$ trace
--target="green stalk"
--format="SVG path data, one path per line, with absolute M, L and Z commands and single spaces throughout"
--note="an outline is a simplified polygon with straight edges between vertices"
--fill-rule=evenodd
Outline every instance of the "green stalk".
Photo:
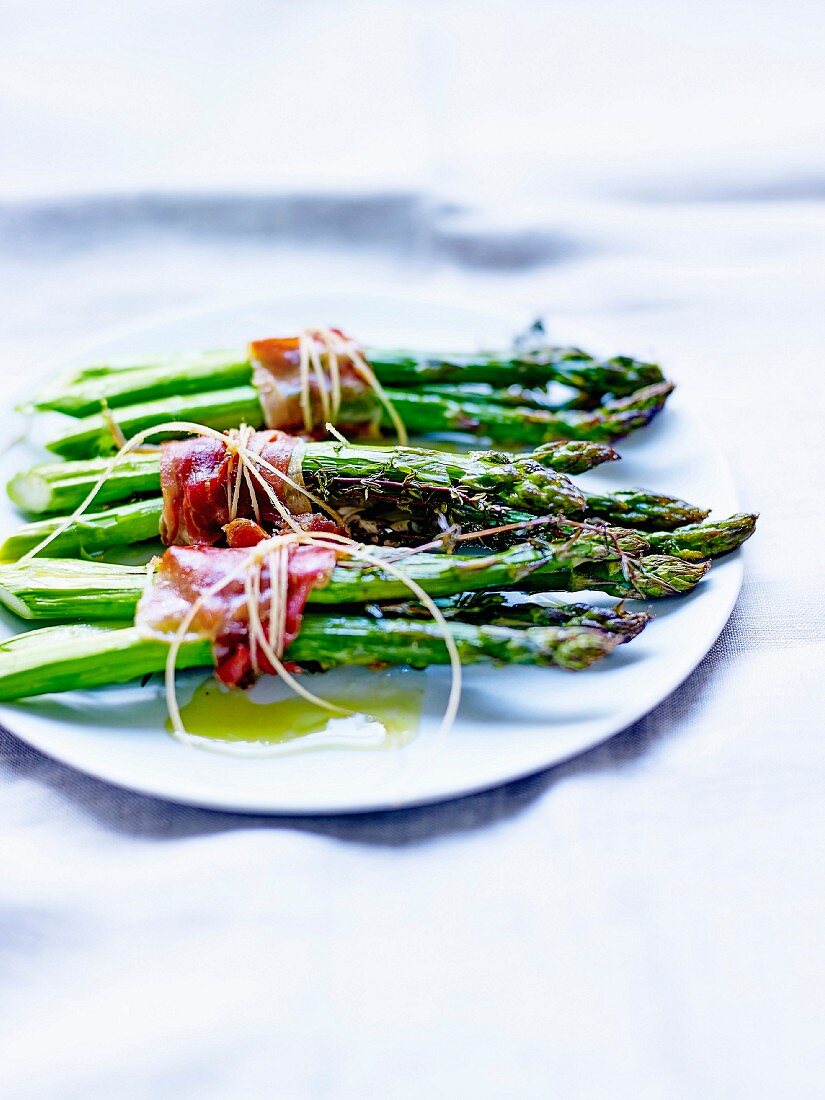
M 523 348 L 512 351 L 463 354 L 435 354 L 428 352 L 366 348 L 366 355 L 382 384 L 403 388 L 413 388 L 425 383 L 485 383 L 495 386 L 505 386 L 513 383 L 534 386 L 557 382 L 594 394 L 626 395 L 646 386 L 663 381 L 662 369 L 657 365 L 622 356 L 599 360 L 577 348 L 552 346 L 541 343 L 529 349 Z
M 114 453 L 119 449 L 119 443 L 112 431 L 112 423 L 116 424 L 126 439 L 130 438 L 142 431 L 168 421 L 186 420 L 221 430 L 247 423 L 259 426 L 263 421 L 263 414 L 256 391 L 250 385 L 224 390 L 186 396 L 167 396 L 157 400 L 129 406 L 107 416 L 97 413 L 77 420 L 69 431 L 46 445 L 49 450 L 65 458 L 76 459 Z M 157 435 L 151 442 L 158 442 L 166 436 Z
M 13 503 L 26 512 L 40 515 L 57 513 L 70 514 L 82 503 L 108 467 L 110 459 L 97 458 L 74 461 L 52 462 L 36 465 L 13 476 L 7 484 L 7 492 Z M 124 502 L 135 496 L 160 492 L 160 456 L 157 452 L 127 454 L 118 464 L 98 491 L 93 502 L 95 507 L 114 502 Z
M 162 498 L 150 498 L 112 507 L 108 510 L 86 514 L 76 519 L 40 553 L 45 557 L 65 557 L 100 554 L 106 551 L 158 538 L 162 508 Z M 0 546 L 0 561 L 10 562 L 16 561 L 38 545 L 59 526 L 63 517 L 56 517 L 24 525 L 8 537 Z
M 559 410 L 555 412 L 499 405 L 489 402 L 455 401 L 435 395 L 393 390 L 392 398 L 396 409 L 411 435 L 462 434 L 488 438 L 497 443 L 535 446 L 555 440 L 587 440 L 603 443 L 611 443 L 648 424 L 663 407 L 674 386 L 662 381 L 619 399 L 610 400 L 593 410 Z
M 433 489 L 417 483 L 412 477 L 396 482 L 322 477 L 323 462 L 319 462 L 316 475 L 306 480 L 309 486 L 320 490 L 325 500 L 346 514 L 358 539 L 372 543 L 407 544 L 425 540 L 437 533 L 436 516 L 469 532 L 533 520 L 541 510 L 561 515 L 579 512 L 576 491 L 567 492 L 564 483 L 526 477 L 514 489 L 498 489 L 503 499 L 520 500 L 529 511 L 488 502 L 483 495 L 483 477 L 468 479 L 470 491 Z M 680 526 L 684 515 L 707 513 L 675 498 L 634 490 L 596 496 L 588 494 L 588 505 L 598 502 L 597 519 L 638 524 L 652 551 L 693 558 L 716 557 L 734 550 L 753 534 L 757 516 L 742 514 L 723 520 Z M 86 514 L 76 520 L 42 552 L 49 557 L 94 554 L 158 538 L 162 503 L 160 497 L 152 497 Z M 0 545 L 0 561 L 15 561 L 39 544 L 62 520 L 55 517 L 23 525 Z M 487 541 L 491 546 L 508 545 L 525 534 L 517 531 Z M 629 545 L 630 532 L 624 531 L 625 547 L 630 554 L 645 548 L 642 541 L 634 548 Z M 665 530 L 649 531 L 644 528 L 655 523 Z M 14 495 L 23 500 L 19 482 Z M 395 476 L 403 477 L 403 469 L 395 469 Z M 31 470 L 23 477 L 31 484 Z M 635 502 L 632 509 L 626 503 L 630 498 Z
M 341 480 L 332 482 L 324 496 L 337 506 L 350 524 L 353 537 L 373 545 L 407 545 L 426 541 L 440 534 L 439 516 L 449 525 L 458 525 L 466 532 L 482 531 L 512 524 L 529 524 L 541 518 L 541 532 L 549 537 L 556 530 L 558 517 L 551 515 L 542 517 L 479 500 L 455 491 L 429 490 L 413 497 L 410 486 L 369 484 L 367 495 L 383 520 L 392 520 L 386 508 L 400 508 L 403 514 L 398 526 L 376 524 L 373 531 L 371 513 L 365 512 L 366 519 L 359 517 L 364 508 L 365 492 L 363 482 L 341 484 Z M 119 505 L 75 519 L 42 550 L 41 557 L 66 557 L 101 554 L 109 550 L 159 538 L 162 498 L 156 497 Z M 14 562 L 36 547 L 61 524 L 65 517 L 53 517 L 21 526 L 0 545 L 0 561 Z M 640 533 L 608 527 L 614 538 L 619 531 L 621 547 L 628 553 L 641 553 L 647 548 L 647 541 Z M 499 548 L 523 539 L 526 533 L 523 527 L 478 543 Z M 605 542 L 595 527 L 596 535 L 577 544 L 590 552 Z
M 101 628 L 85 625 L 50 627 L 20 635 L 0 645 L 0 700 L 7 701 L 43 694 L 122 683 L 164 670 L 168 649 L 166 642 L 143 637 L 135 627 Z M 440 628 L 434 623 L 309 614 L 304 617 L 300 634 L 286 650 L 286 659 L 322 669 L 354 665 L 406 665 L 417 669 L 448 662 L 448 654 Z M 448 626 L 464 664 L 486 661 L 582 669 L 609 654 L 619 642 L 616 635 L 589 627 L 514 629 L 453 623 Z M 175 666 L 180 669 L 213 665 L 211 645 L 206 639 L 183 642 Z
M 29 411 L 53 410 L 77 417 L 83 417 L 100 411 L 106 406 L 113 408 L 187 394 L 195 394 L 251 384 L 251 366 L 245 351 L 213 351 L 175 356 L 152 357 L 139 361 L 82 368 L 49 384 L 32 402 Z
M 649 531 L 661 531 L 701 522 L 711 510 L 698 507 L 678 498 L 637 489 L 629 489 L 600 494 L 586 493 L 587 510 L 589 514 L 619 525 Z
M 145 567 L 120 565 L 76 559 L 47 558 L 43 557 L 9 565 L 0 565 L 0 604 L 24 620 L 71 620 L 85 622 L 104 620 L 124 621 L 133 619 L 136 605 L 146 586 L 147 574 Z
M 43 628 L 19 635 L 0 644 L 0 700 L 8 701 L 47 693 L 80 690 L 139 679 L 163 670 L 168 650 L 167 642 L 142 637 L 134 626 L 123 625 L 118 629 L 75 624 Z M 199 638 L 181 644 L 176 665 L 178 669 L 207 666 L 213 663 L 211 642 Z
M 480 625 L 525 626 L 565 626 L 594 627 L 618 635 L 622 642 L 630 641 L 640 633 L 652 618 L 646 612 L 632 612 L 619 605 L 602 607 L 581 603 L 559 602 L 546 594 L 501 590 L 479 589 L 437 599 L 436 602 L 445 618 Z M 367 610 L 376 618 L 394 618 L 417 619 L 428 615 L 422 605 L 409 601 L 387 604 L 372 604 Z
M 416 393 L 433 395 L 458 401 L 489 402 L 499 405 L 534 409 L 552 412 L 573 409 L 591 409 L 600 403 L 603 395 L 595 395 L 580 391 L 574 391 L 574 395 L 561 400 L 547 388 L 532 388 L 514 384 L 501 389 L 482 384 L 448 384 L 426 384 L 416 388 Z
M 151 498 L 113 507 L 108 510 L 95 513 L 87 513 L 75 520 L 41 552 L 44 557 L 65 557 L 100 554 L 106 551 L 158 538 L 162 506 L 161 498 Z M 8 537 L 0 546 L 0 561 L 16 561 L 38 545 L 61 523 L 62 516 L 24 525 Z
M 654 532 L 648 536 L 651 548 L 657 552 L 692 559 L 721 556 L 735 550 L 752 536 L 758 519 L 758 514 L 738 513 L 724 519 L 692 524 L 669 532 Z
M 558 472 L 573 476 L 583 473 L 605 463 L 619 460 L 621 456 L 609 445 L 586 440 L 559 440 L 543 444 L 534 449 L 531 454 L 513 456 L 520 458 L 531 458 L 548 466 Z
M 498 406 L 492 403 L 458 402 L 433 395 L 397 390 L 391 394 L 395 408 L 411 435 L 468 434 L 521 446 L 534 446 L 558 440 L 581 440 L 608 444 L 647 424 L 662 409 L 674 386 L 664 382 L 639 390 L 628 397 L 612 400 L 593 410 L 546 411 Z M 189 396 L 171 397 L 123 408 L 108 415 L 97 414 L 77 420 L 73 428 L 47 444 L 48 449 L 65 458 L 76 459 L 117 451 L 117 441 L 112 432 L 113 421 L 126 438 L 169 420 L 187 420 L 224 430 L 246 423 L 259 428 L 263 423 L 263 413 L 255 388 L 247 386 Z M 341 406 L 340 423 L 372 427 L 376 412 L 374 401 L 368 393 L 357 404 Z M 381 410 L 382 426 L 392 429 L 385 411 Z
M 574 592 L 591 591 L 600 592 L 623 599 L 659 599 L 688 593 L 698 584 L 710 567 L 710 561 L 690 561 L 666 555 L 646 555 L 639 561 L 621 563 L 610 561 L 592 564 L 586 563 L 561 571 L 541 571 L 524 578 L 519 587 L 531 592 L 567 591 Z
M 642 387 L 664 381 L 660 367 L 622 356 L 600 361 L 575 348 L 544 347 L 532 351 L 459 354 L 440 354 L 401 350 L 365 349 L 367 357 L 382 385 L 414 389 L 432 383 L 509 385 L 514 382 L 534 386 L 556 381 L 594 395 L 627 395 Z M 105 407 L 116 408 L 188 393 L 201 393 L 251 384 L 253 370 L 244 349 L 150 358 L 124 363 L 80 368 L 52 384 L 32 401 L 31 409 L 60 411 L 73 416 L 86 416 Z

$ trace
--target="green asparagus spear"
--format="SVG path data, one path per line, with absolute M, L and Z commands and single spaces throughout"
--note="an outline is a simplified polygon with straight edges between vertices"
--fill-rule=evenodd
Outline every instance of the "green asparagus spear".
M 96 458 L 76 461 L 52 462 L 36 465 L 13 476 L 7 484 L 7 492 L 13 503 L 26 512 L 38 515 L 71 513 L 82 503 L 108 467 L 110 459 Z M 160 491 L 160 455 L 156 452 L 144 453 L 131 453 L 124 456 L 98 491 L 93 502 L 95 508 L 113 502 L 124 502 L 137 495 L 156 494 Z
M 158 400 L 127 407 L 109 415 L 95 414 L 75 421 L 67 433 L 47 445 L 48 449 L 65 458 L 86 458 L 101 454 L 111 454 L 119 449 L 120 442 L 113 430 L 115 424 L 125 438 L 129 438 L 148 428 L 173 420 L 190 420 L 221 431 L 245 423 L 260 425 L 263 421 L 263 414 L 256 391 L 248 386 L 188 396 L 168 396 Z M 159 437 L 153 442 L 161 442 Z
M 576 539 L 552 542 L 533 540 L 496 555 L 415 553 L 399 560 L 405 575 L 419 583 L 431 596 L 440 597 L 491 589 L 520 587 L 538 592 L 596 590 L 623 597 L 656 598 L 689 590 L 703 577 L 708 565 L 665 556 L 636 557 L 587 532 Z M 121 619 L 132 614 L 146 583 L 146 569 L 105 563 L 43 558 L 0 567 L 0 603 L 25 619 Z M 377 566 L 351 560 L 338 562 L 327 585 L 311 590 L 309 602 L 331 606 L 404 599 L 408 590 L 401 580 Z M 479 596 L 475 606 L 492 606 L 493 601 L 503 602 L 496 593 L 488 598 Z M 548 619 L 541 625 L 550 625 L 558 620 Z
M 369 520 L 362 522 L 355 513 L 363 509 L 364 485 L 359 481 L 353 486 L 337 481 L 325 495 L 338 504 L 341 513 L 350 525 L 351 534 L 364 542 L 394 546 L 426 541 L 440 533 L 439 516 L 448 525 L 459 525 L 466 531 L 480 531 L 508 525 L 520 525 L 537 521 L 532 514 L 473 499 L 455 491 L 415 490 L 415 486 L 400 487 L 396 482 L 386 486 L 369 484 L 368 492 L 372 500 L 386 501 L 403 508 L 406 519 L 403 533 L 394 538 L 391 527 L 371 528 Z M 73 520 L 39 553 L 48 557 L 92 556 L 159 537 L 163 499 L 154 496 L 97 512 L 88 512 Z M 16 561 L 37 546 L 61 524 L 66 517 L 52 517 L 21 526 L 0 545 L 0 562 Z M 489 546 L 500 547 L 511 544 L 524 534 L 509 529 Z M 356 495 L 348 494 L 348 489 L 358 490 Z M 358 501 L 352 510 L 348 501 Z
M 369 486 L 369 494 L 383 520 L 374 526 L 369 510 L 364 510 L 364 489 L 362 483 L 349 487 L 356 491 L 349 497 L 345 487 L 337 482 L 327 497 L 335 501 L 355 538 L 374 545 L 410 545 L 431 539 L 440 533 L 438 518 L 443 517 L 445 524 L 458 526 L 467 532 L 493 531 L 489 539 L 479 543 L 497 548 L 510 545 L 524 536 L 523 524 L 550 526 L 554 516 L 539 517 L 502 506 L 475 501 L 462 494 L 428 491 L 415 497 L 408 486 L 402 494 L 397 484 Z M 147 498 L 98 512 L 86 513 L 74 520 L 41 551 L 43 557 L 91 556 L 159 538 L 162 498 Z M 0 562 L 14 562 L 36 547 L 61 524 L 64 517 L 53 517 L 21 526 L 0 545 Z M 625 530 L 623 537 L 628 552 L 637 552 L 648 544 L 640 535 Z M 402 519 L 394 526 L 386 508 L 387 501 L 402 510 Z
M 170 397 L 250 385 L 252 370 L 246 351 L 213 351 L 175 356 L 148 357 L 143 360 L 87 367 L 69 373 L 49 384 L 31 403 L 30 410 L 52 410 L 79 417 L 101 411 L 104 406 L 112 408 Z
M 504 388 L 496 388 L 482 384 L 447 384 L 427 384 L 417 387 L 415 392 L 419 394 L 428 394 L 455 401 L 490 402 L 497 405 L 532 409 L 554 412 L 571 409 L 592 408 L 600 403 L 601 398 L 576 391 L 576 396 L 559 399 L 548 389 L 511 385 Z
M 0 700 L 8 701 L 49 693 L 124 683 L 164 669 L 168 648 L 164 641 L 144 638 L 135 627 L 124 623 L 119 629 L 81 624 L 47 627 L 19 635 L 0 644 Z M 176 665 L 180 669 L 212 665 L 213 661 L 211 642 L 198 639 L 182 642 Z
M 637 503 L 637 515 L 642 503 L 646 504 L 647 520 L 652 527 L 655 515 L 662 530 L 650 531 L 644 526 L 627 528 L 645 537 L 651 551 L 676 555 L 694 560 L 717 557 L 734 549 L 752 535 L 757 516 L 742 515 L 680 527 L 679 520 L 692 511 L 699 514 L 705 511 L 676 498 L 635 490 L 628 493 L 616 492 L 616 511 L 609 507 L 614 494 L 601 494 L 598 499 L 600 509 L 593 521 L 625 524 L 628 519 L 624 510 L 628 496 L 632 495 Z M 391 491 L 383 492 L 381 485 L 372 485 L 368 498 L 354 485 L 348 495 L 341 485 L 335 491 L 338 508 L 347 519 L 352 534 L 363 541 L 393 545 L 414 545 L 430 537 L 434 514 L 444 507 L 431 497 L 422 511 L 422 502 L 401 502 Z M 442 511 L 449 521 L 471 531 L 481 530 L 480 524 L 486 522 L 488 527 L 531 521 L 531 514 L 490 504 L 482 509 L 466 510 L 460 498 Z M 508 543 L 512 536 L 507 534 L 498 538 L 493 534 L 485 538 L 485 545 L 496 549 Z M 587 493 L 588 506 L 592 497 Z
M 688 593 L 695 587 L 710 568 L 710 561 L 690 561 L 667 555 L 646 555 L 637 562 L 606 561 L 597 563 L 583 563 L 570 569 L 556 572 L 542 571 L 529 575 L 519 583 L 519 587 L 530 592 L 568 591 L 573 592 L 591 591 L 600 592 L 623 599 L 659 599 Z
M 546 594 L 490 589 L 485 588 L 440 598 L 434 601 L 447 619 L 482 625 L 527 626 L 591 626 L 616 634 L 623 642 L 633 640 L 652 619 L 648 613 L 628 610 L 619 604 L 603 607 L 580 603 L 561 602 Z M 369 605 L 366 611 L 377 618 L 392 618 L 415 619 L 426 617 L 427 613 L 421 604 L 408 600 L 402 602 Z
M 612 523 L 648 531 L 663 531 L 699 522 L 707 517 L 710 510 L 701 508 L 678 498 L 637 489 L 629 489 L 600 494 L 586 493 L 588 514 L 607 520 Z
M 540 410 L 511 408 L 490 403 L 458 402 L 428 394 L 394 390 L 391 397 L 395 408 L 411 435 L 468 434 L 502 442 L 532 446 L 563 439 L 610 443 L 646 425 L 663 407 L 674 386 L 663 382 L 639 390 L 627 397 L 609 400 L 595 410 L 570 410 L 553 413 Z M 248 423 L 259 428 L 263 423 L 263 413 L 255 390 L 250 386 L 179 397 L 169 397 L 79 419 L 69 431 L 48 443 L 48 449 L 63 457 L 76 459 L 114 452 L 119 447 L 113 423 L 126 438 L 170 420 L 189 420 L 222 430 Z M 371 394 L 365 394 L 356 404 L 342 405 L 339 420 L 344 424 L 372 426 L 377 412 Z M 385 411 L 381 413 L 383 424 L 392 429 Z
M 83 554 L 100 554 L 113 549 L 159 538 L 162 501 L 159 497 L 139 500 L 128 504 L 117 505 L 107 510 L 87 513 L 76 519 L 41 552 L 45 557 L 66 557 Z M 63 521 L 61 516 L 24 525 L 8 537 L 0 546 L 0 561 L 15 561 L 40 544 Z
M 510 385 L 514 381 L 526 385 L 541 385 L 555 380 L 593 395 L 627 395 L 641 388 L 664 380 L 660 367 L 622 356 L 600 361 L 575 348 L 546 347 L 520 352 L 433 355 L 425 352 L 366 349 L 366 355 L 381 384 L 401 388 L 418 389 L 422 384 L 439 383 Z M 114 408 L 190 393 L 200 393 L 252 384 L 252 367 L 244 350 L 233 350 L 143 359 L 131 363 L 95 366 L 74 371 L 49 386 L 31 403 L 34 409 L 61 411 L 77 417 L 100 411 L 104 405 Z
M 0 700 L 7 701 L 44 694 L 127 682 L 164 669 L 169 647 L 163 641 L 143 637 L 135 626 L 108 628 L 83 625 L 49 627 L 20 635 L 0 645 Z M 435 623 L 306 614 L 299 634 L 284 653 L 287 660 L 321 669 L 355 665 L 404 665 L 420 668 L 449 661 L 440 627 Z M 582 669 L 610 653 L 618 643 L 618 635 L 588 627 L 533 627 L 524 629 L 451 623 L 449 629 L 464 664 L 486 661 Z M 213 665 L 211 645 L 207 640 L 193 640 L 182 643 L 176 664 L 179 669 Z
M 133 618 L 136 605 L 146 586 L 148 570 L 141 566 L 127 566 L 69 558 L 36 558 L 29 561 L 0 566 L 0 604 L 25 620 L 123 621 Z
M 61 618 L 91 621 L 99 619 L 121 619 L 130 617 L 146 585 L 146 568 L 71 559 L 52 559 L 44 558 L 11 565 L 0 565 L 0 602 L 21 617 L 29 619 Z M 412 555 L 400 560 L 404 573 L 419 583 L 429 594 L 437 596 L 489 585 L 511 585 L 541 567 L 563 567 L 578 551 L 561 544 L 523 544 L 497 555 L 449 555 L 426 553 Z M 375 566 L 346 559 L 335 566 L 328 585 L 310 590 L 309 602 L 328 604 L 344 604 L 403 598 L 410 590 L 397 578 Z
M 607 462 L 620 460 L 620 454 L 607 444 L 583 440 L 559 440 L 540 445 L 531 453 L 513 456 L 519 458 L 531 458 L 561 473 L 573 476 L 583 473 Z
M 654 532 L 648 535 L 651 548 L 657 552 L 692 559 L 703 557 L 718 557 L 737 549 L 754 533 L 758 514 L 738 513 L 724 519 L 692 524 L 669 531 Z
M 456 401 L 432 395 L 403 391 L 392 391 L 393 403 L 411 435 L 451 434 L 456 433 L 489 438 L 495 442 L 534 446 L 555 440 L 567 439 L 611 443 L 648 424 L 663 407 L 673 388 L 672 383 L 663 382 L 643 388 L 626 397 L 608 400 L 594 410 L 560 410 L 555 412 L 502 406 L 489 402 Z
M 664 381 L 664 376 L 659 366 L 622 356 L 599 360 L 576 348 L 560 348 L 544 347 L 514 355 L 505 353 L 482 355 L 440 357 L 416 352 L 383 353 L 374 349 L 368 349 L 368 358 L 380 381 L 385 385 L 412 389 L 421 384 L 446 383 L 484 383 L 500 387 L 515 383 L 527 386 L 538 386 L 557 382 L 594 395 L 612 394 L 627 395 L 641 388 Z

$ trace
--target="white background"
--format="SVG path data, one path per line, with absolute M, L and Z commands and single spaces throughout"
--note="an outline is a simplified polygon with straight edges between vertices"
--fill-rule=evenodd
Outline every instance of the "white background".
M 536 310 L 615 334 L 617 350 L 658 355 L 706 417 L 733 465 L 743 505 L 763 512 L 759 531 L 746 550 L 746 586 L 729 628 L 690 682 L 645 720 L 579 762 L 495 792 L 428 810 L 350 819 L 254 820 L 175 808 L 89 781 L 0 735 L 0 1092 L 16 1097 L 312 1096 L 815 1097 L 822 1093 L 822 792 L 822 357 L 825 329 L 822 4 L 256 4 L 2 3 L 0 281 L 3 371 L 15 383 L 70 343 L 149 311 L 281 289 L 403 287 L 530 315 Z M 330 195 L 395 195 L 354 215 Z M 300 216 L 279 196 L 311 193 L 318 203 Z

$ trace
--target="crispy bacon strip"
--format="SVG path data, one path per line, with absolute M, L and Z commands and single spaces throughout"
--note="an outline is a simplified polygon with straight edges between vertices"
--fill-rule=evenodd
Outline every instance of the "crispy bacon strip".
M 195 602 L 241 566 L 249 552 L 239 549 L 172 547 L 167 550 L 155 566 L 150 582 L 138 605 L 135 623 L 143 633 L 168 640 L 173 637 Z M 258 672 L 272 674 L 276 671 L 260 649 L 253 655 L 250 643 L 249 603 L 244 574 L 239 573 L 205 600 L 192 622 L 192 631 L 213 641 L 217 677 L 228 686 L 248 687 Z M 280 634 L 277 647 L 281 651 L 298 635 L 307 598 L 311 590 L 328 582 L 336 560 L 336 552 L 329 548 L 305 544 L 288 547 L 288 568 L 285 603 L 278 607 Z M 260 567 L 260 583 L 257 593 L 257 612 L 264 627 L 268 630 L 272 600 L 272 580 L 268 563 L 264 561 Z
M 271 428 L 310 433 L 317 429 L 324 430 L 326 420 L 336 421 L 337 407 L 342 399 L 351 405 L 354 399 L 368 395 L 371 387 L 355 367 L 353 359 L 345 354 L 336 356 L 335 369 L 330 371 L 329 352 L 318 342 L 313 345 L 319 360 L 328 370 L 310 369 L 302 375 L 302 341 L 315 339 L 305 333 L 304 336 L 258 340 L 249 343 L 249 354 L 253 370 L 253 382 L 259 393 L 266 423 Z M 361 355 L 355 344 L 340 329 L 331 329 L 330 332 Z
M 240 519 L 256 522 L 263 537 L 282 526 L 282 519 L 265 492 L 238 469 L 238 459 L 223 441 L 206 436 L 163 443 L 161 462 L 161 484 L 163 499 L 161 538 L 166 545 L 214 545 L 223 540 L 225 527 Z M 300 472 L 294 469 L 295 448 L 301 442 L 281 431 L 264 431 L 251 434 L 248 448 L 272 466 L 300 483 Z M 311 515 L 311 502 L 270 471 L 260 467 L 259 472 L 284 506 L 305 525 L 303 517 Z M 252 545 L 258 540 L 242 542 L 238 532 L 237 541 L 229 545 Z

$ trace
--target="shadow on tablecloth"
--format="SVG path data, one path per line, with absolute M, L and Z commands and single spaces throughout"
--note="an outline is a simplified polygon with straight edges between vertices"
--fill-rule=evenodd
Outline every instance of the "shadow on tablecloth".
M 0 729 L 0 769 L 10 780 L 26 778 L 47 786 L 83 814 L 116 833 L 138 839 L 172 840 L 247 829 L 295 830 L 361 844 L 384 846 L 411 845 L 488 826 L 516 815 L 566 779 L 631 766 L 663 738 L 677 736 L 680 729 L 690 725 L 694 712 L 708 695 L 708 686 L 720 663 L 742 646 L 736 611 L 712 649 L 685 683 L 642 719 L 599 746 L 571 760 L 520 780 L 470 796 L 416 808 L 358 814 L 298 816 L 243 815 L 189 807 L 126 791 L 71 769 L 31 748 L 6 731 Z

